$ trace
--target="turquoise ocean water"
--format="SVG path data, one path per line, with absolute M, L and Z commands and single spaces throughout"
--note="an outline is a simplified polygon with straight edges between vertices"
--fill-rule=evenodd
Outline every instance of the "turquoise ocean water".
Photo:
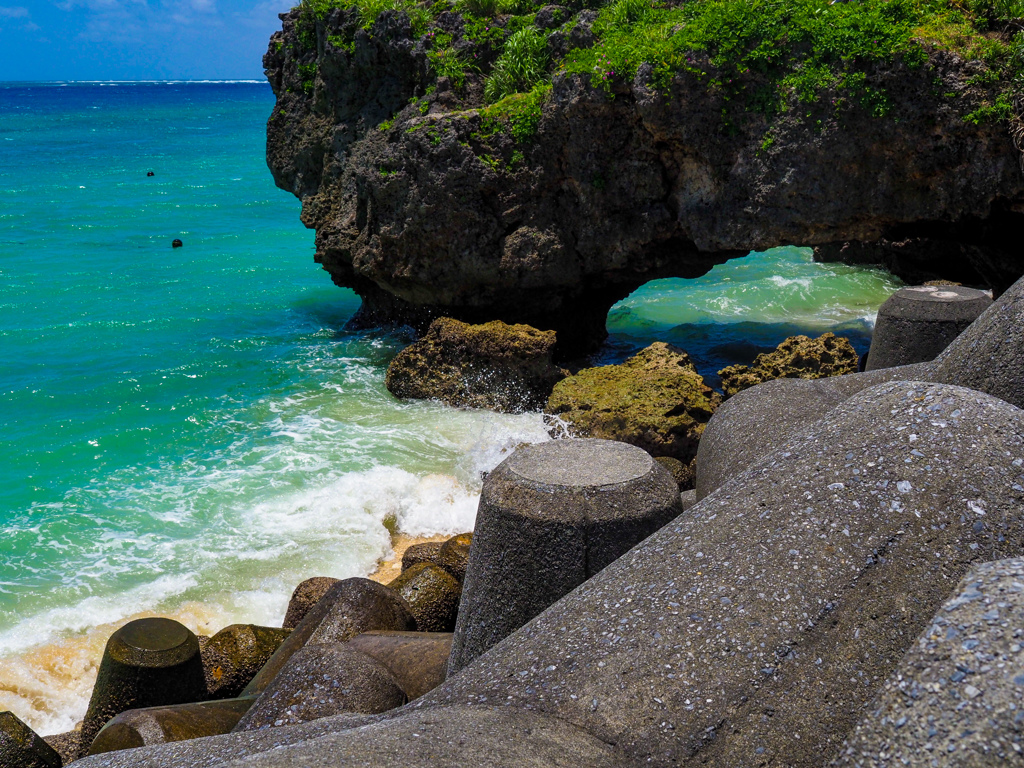
M 481 471 L 493 467 L 512 445 L 548 438 L 539 414 L 511 416 L 395 401 L 382 386 L 387 362 L 411 337 L 401 331 L 345 331 L 359 300 L 314 265 L 312 235 L 298 223 L 298 201 L 275 187 L 264 162 L 264 126 L 274 98 L 263 83 L 0 84 L 0 619 L 0 709 L 10 709 L 45 734 L 69 728 L 83 715 L 101 647 L 112 628 L 132 616 L 160 612 L 208 633 L 235 621 L 278 623 L 293 585 L 310 575 L 364 576 L 390 548 L 389 524 L 413 535 L 448 534 L 472 528 Z M 746 361 L 793 333 L 842 332 L 865 350 L 876 308 L 898 285 L 875 271 L 812 263 L 807 249 L 784 248 L 727 263 L 696 281 L 666 280 L 647 285 L 611 311 L 609 342 L 595 362 L 614 362 L 657 339 L 687 348 L 710 380 L 721 366 Z

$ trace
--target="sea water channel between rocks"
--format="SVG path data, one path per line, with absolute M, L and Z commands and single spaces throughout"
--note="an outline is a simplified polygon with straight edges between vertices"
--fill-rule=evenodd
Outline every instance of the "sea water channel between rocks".
M 295 198 L 275 188 L 264 161 L 265 123 L 275 99 L 264 83 L 66 84 L 0 85 L 0 107 L 6 116 L 0 148 L 0 268 L 4 289 L 0 303 L 0 428 L 0 523 L 6 554 L 0 561 L 0 703 L 44 735 L 68 729 L 83 716 L 103 643 L 130 615 L 171 615 L 208 635 L 231 622 L 280 623 L 291 588 L 308 575 L 364 576 L 390 547 L 387 523 L 413 535 L 449 534 L 472 528 L 482 471 L 492 469 L 518 442 L 548 439 L 540 416 L 461 411 L 423 402 L 397 402 L 382 386 L 388 360 L 412 338 L 404 331 L 346 332 L 359 300 L 313 265 L 312 234 L 300 226 Z M 875 310 L 900 284 L 882 272 L 840 265 L 814 264 L 808 249 L 782 248 L 719 265 L 701 279 L 651 282 L 611 309 L 608 342 L 592 362 L 615 363 L 658 339 L 686 349 L 710 383 L 725 365 L 746 362 L 794 333 L 836 332 L 866 352 Z

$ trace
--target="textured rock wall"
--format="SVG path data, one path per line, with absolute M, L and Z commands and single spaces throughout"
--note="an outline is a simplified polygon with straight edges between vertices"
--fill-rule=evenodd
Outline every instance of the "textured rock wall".
M 385 11 L 369 30 L 359 28 L 353 11 L 335 10 L 311 30 L 296 32 L 297 12 L 286 14 L 263 62 L 278 101 L 268 124 L 268 162 L 278 185 L 303 199 L 303 223 L 317 230 L 317 258 L 337 284 L 355 289 L 363 298 L 362 322 L 408 321 L 422 328 L 439 313 L 476 323 L 494 318 L 557 330 L 563 353 L 583 351 L 602 341 L 608 307 L 650 279 L 666 276 L 696 277 L 727 258 L 782 244 L 822 245 L 821 258 L 854 257 L 834 244 L 939 238 L 972 255 L 971 274 L 1001 291 L 1024 271 L 1018 233 L 1024 226 L 1024 175 L 1005 124 L 965 122 L 962 105 L 980 99 L 980 87 L 969 80 L 982 65 L 936 50 L 922 68 L 892 67 L 871 72 L 869 81 L 890 95 L 893 107 L 885 118 L 826 97 L 811 105 L 799 103 L 771 119 L 727 100 L 686 71 L 673 77 L 667 96 L 652 87 L 649 67 L 642 66 L 633 81 L 614 85 L 613 97 L 578 76 L 556 75 L 535 136 L 526 142 L 488 131 L 480 115 L 482 76 L 470 74 L 460 90 L 431 74 L 424 37 L 416 38 L 405 12 Z M 448 11 L 434 22 L 463 46 L 463 19 Z M 900 254 L 889 249 L 889 266 L 899 271 Z

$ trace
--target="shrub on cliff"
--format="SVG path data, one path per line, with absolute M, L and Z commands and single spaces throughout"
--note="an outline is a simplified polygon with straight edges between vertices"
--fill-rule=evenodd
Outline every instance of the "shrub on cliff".
M 496 61 L 486 82 L 484 93 L 486 101 L 494 103 L 512 94 L 531 90 L 544 76 L 548 61 L 547 40 L 533 26 L 514 32 L 505 44 L 502 54 Z
M 857 372 L 859 359 L 848 339 L 826 332 L 815 340 L 803 335 L 786 338 L 774 351 L 758 355 L 751 366 L 741 365 L 730 366 L 718 372 L 722 379 L 722 388 L 727 398 L 738 392 L 769 380 L 787 378 L 817 379 Z

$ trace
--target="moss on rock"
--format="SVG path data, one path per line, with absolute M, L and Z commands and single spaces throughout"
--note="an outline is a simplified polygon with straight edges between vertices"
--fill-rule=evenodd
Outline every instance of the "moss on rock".
M 399 353 L 388 368 L 385 383 L 388 390 L 397 397 L 436 399 L 453 406 L 485 408 L 506 412 L 521 412 L 542 407 L 552 387 L 568 373 L 552 363 L 551 356 L 556 340 L 554 331 L 542 331 L 526 325 L 510 325 L 500 321 L 472 325 L 450 318 L 435 319 L 423 338 Z
M 814 339 L 801 335 L 787 338 L 774 351 L 758 355 L 751 366 L 741 365 L 730 366 L 718 372 L 722 379 L 722 387 L 726 397 L 730 397 L 738 392 L 769 380 L 787 378 L 817 379 L 858 372 L 858 356 L 847 338 L 826 333 Z
M 685 352 L 662 342 L 657 342 L 621 364 L 587 369 L 558 383 L 548 401 L 546 412 L 563 418 L 575 435 L 623 441 L 640 447 L 655 456 L 670 456 L 687 465 L 695 456 L 699 439 L 705 425 L 721 402 L 721 396 L 708 387 Z

